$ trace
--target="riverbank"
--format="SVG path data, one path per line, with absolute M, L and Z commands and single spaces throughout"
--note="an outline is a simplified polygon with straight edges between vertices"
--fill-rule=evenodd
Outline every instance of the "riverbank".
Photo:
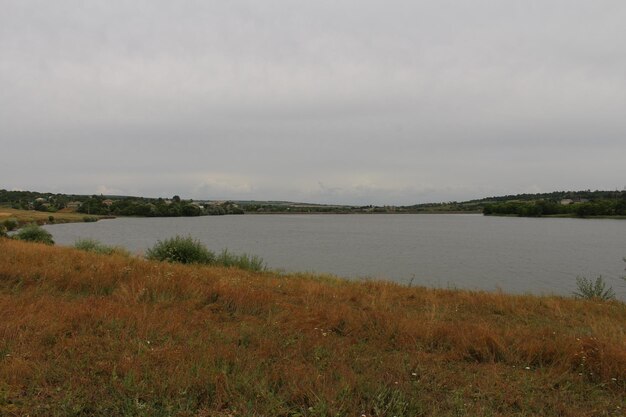
M 238 269 L 162 264 L 129 257 L 98 255 L 71 249 L 0 239 L 0 309 L 4 315 L 0 336 L 0 415 L 172 415 L 373 416 L 460 415 L 487 416 L 558 415 L 567 416 L 622 415 L 626 405 L 626 305 L 619 302 L 595 302 L 556 297 L 513 296 L 497 293 L 409 288 L 385 282 L 352 282 L 330 277 L 246 272 Z
M 15 219 L 20 226 L 32 223 L 36 223 L 41 225 L 46 224 L 69 223 L 96 221 L 107 218 L 115 218 L 111 216 L 94 216 L 72 211 L 44 212 L 33 210 L 22 210 L 5 207 L 0 207 L 0 225 L 6 220 L 11 219 Z

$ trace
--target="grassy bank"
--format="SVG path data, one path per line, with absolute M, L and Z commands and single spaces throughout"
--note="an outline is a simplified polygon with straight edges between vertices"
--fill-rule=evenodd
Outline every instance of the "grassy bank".
M 7 219 L 14 219 L 21 225 L 33 223 L 41 224 L 62 223 L 93 221 L 100 219 L 103 216 L 88 216 L 84 214 L 68 211 L 67 212 L 61 211 L 53 213 L 30 210 L 22 210 L 5 207 L 0 207 L 0 224 Z
M 401 287 L 387 282 L 361 283 L 304 275 L 283 276 L 271 273 L 254 273 L 232 268 L 168 264 L 115 255 L 101 255 L 78 250 L 0 239 L 0 415 L 61 416 L 71 415 L 200 416 L 562 416 L 623 416 L 626 409 L 626 304 L 615 302 L 606 303 L 553 297 L 513 296 L 503 294 Z

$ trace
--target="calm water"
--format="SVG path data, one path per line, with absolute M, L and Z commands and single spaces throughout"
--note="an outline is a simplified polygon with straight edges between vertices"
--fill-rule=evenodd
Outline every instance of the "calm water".
M 412 280 L 415 285 L 495 290 L 518 293 L 545 293 L 570 294 L 575 288 L 576 275 L 592 277 L 602 274 L 621 299 L 626 299 L 626 282 L 617 278 L 625 274 L 623 258 L 626 254 L 626 220 L 545 219 L 486 217 L 479 215 L 382 215 L 255 215 L 184 218 L 125 218 L 88 223 L 78 223 L 46 226 L 58 244 L 71 245 L 79 238 L 94 238 L 104 243 L 121 245 L 135 252 L 143 251 L 159 240 L 177 235 L 192 235 L 216 252 L 225 247 L 235 252 L 244 252 L 261 255 L 270 267 L 290 271 L 309 271 L 334 274 L 347 277 L 387 279 L 407 283 Z

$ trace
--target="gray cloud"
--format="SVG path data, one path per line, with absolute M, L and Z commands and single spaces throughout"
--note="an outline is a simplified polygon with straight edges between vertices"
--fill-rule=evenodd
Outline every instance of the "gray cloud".
M 282 199 L 361 204 L 398 204 L 471 198 L 495 194 L 562 189 L 609 189 L 626 187 L 625 141 L 626 75 L 626 5 L 620 1 L 439 1 L 309 1 L 208 1 L 58 1 L 0 1 L 0 143 L 4 155 L 0 170 L 0 187 L 92 193 L 104 190 L 145 195 L 180 195 L 193 198 Z

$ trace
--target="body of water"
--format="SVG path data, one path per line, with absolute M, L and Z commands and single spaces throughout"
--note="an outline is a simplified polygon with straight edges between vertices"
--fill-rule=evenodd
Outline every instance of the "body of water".
M 177 235 L 192 235 L 216 253 L 225 247 L 234 252 L 245 252 L 261 256 L 271 268 L 292 271 L 328 273 L 350 278 L 375 278 L 426 286 L 494 290 L 516 293 L 555 294 L 570 295 L 576 288 L 575 280 L 578 274 L 592 278 L 601 274 L 622 300 L 626 299 L 626 282 L 618 278 L 625 274 L 623 258 L 626 254 L 626 220 L 495 217 L 469 214 L 409 214 L 395 215 L 377 214 L 373 215 L 262 215 L 214 216 L 187 218 L 122 218 L 91 223 L 73 223 L 46 226 L 58 244 L 71 245 L 79 238 L 93 238 L 107 244 L 120 245 L 134 252 L 143 252 L 157 241 Z

